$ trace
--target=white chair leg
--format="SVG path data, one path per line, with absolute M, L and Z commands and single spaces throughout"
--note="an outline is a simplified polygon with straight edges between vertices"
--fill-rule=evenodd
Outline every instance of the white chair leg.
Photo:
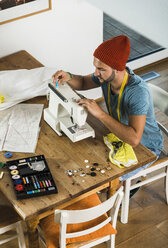
M 18 240 L 19 248 L 26 248 L 25 240 L 23 231 L 21 221 L 20 221 L 16 223 L 17 227 L 16 226 L 18 236 Z
M 166 199 L 167 205 L 168 203 L 168 166 L 166 167 L 166 171 L 165 184 L 165 189 Z
M 121 222 L 124 224 L 126 224 L 128 221 L 129 203 L 130 190 L 131 180 L 129 179 L 128 178 L 125 182 L 124 192 L 124 196 L 122 201 L 121 214 Z
M 111 238 L 110 241 L 107 242 L 107 248 L 115 248 L 115 236 L 116 236 L 114 233 L 112 236 L 111 234 Z

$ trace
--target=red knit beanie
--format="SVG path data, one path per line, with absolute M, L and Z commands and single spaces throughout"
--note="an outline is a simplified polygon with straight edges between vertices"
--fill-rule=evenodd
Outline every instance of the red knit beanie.
M 125 69 L 126 63 L 129 57 L 130 51 L 130 42 L 128 37 L 124 35 L 119 35 L 121 36 L 114 37 L 110 39 L 105 41 L 97 47 L 97 48 L 94 52 L 93 56 L 95 57 L 107 65 L 113 68 L 114 69 L 121 71 Z

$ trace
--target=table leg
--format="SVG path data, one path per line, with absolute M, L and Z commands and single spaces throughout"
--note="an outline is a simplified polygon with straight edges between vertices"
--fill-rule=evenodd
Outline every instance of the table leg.
M 117 179 L 112 180 L 110 183 L 107 194 L 107 198 L 109 198 L 115 193 L 119 186 L 120 180 L 119 182 L 119 178 L 115 178 Z
M 38 232 L 37 227 L 37 226 L 39 222 L 39 218 L 37 217 L 35 218 L 33 218 L 27 221 L 26 224 L 27 222 L 28 234 L 28 238 L 29 248 L 39 248 Z

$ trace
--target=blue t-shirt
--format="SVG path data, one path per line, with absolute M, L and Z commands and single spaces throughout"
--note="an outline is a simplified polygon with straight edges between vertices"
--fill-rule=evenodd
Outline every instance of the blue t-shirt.
M 121 97 L 120 106 L 120 122 L 123 124 L 128 125 L 128 119 L 130 115 L 146 115 L 146 122 L 142 138 L 141 143 L 148 148 L 153 150 L 157 149 L 162 150 L 163 142 L 163 137 L 161 132 L 156 122 L 155 115 L 152 98 L 150 91 L 147 84 L 138 76 L 134 74 L 132 70 L 127 67 L 128 71 L 131 76 L 127 84 L 124 89 Z M 119 94 L 113 94 L 110 90 L 110 103 L 113 116 L 114 119 L 118 120 L 117 110 L 118 98 Z M 92 79 L 97 85 L 101 86 L 105 100 L 108 111 L 109 113 L 108 100 L 108 83 L 101 84 L 96 76 L 92 75 Z

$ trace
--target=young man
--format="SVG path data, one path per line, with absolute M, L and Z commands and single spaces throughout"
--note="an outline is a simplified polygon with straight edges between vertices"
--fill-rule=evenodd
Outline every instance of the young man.
M 126 67 L 126 63 L 129 57 L 130 51 L 130 42 L 128 37 L 120 34 L 120 36 L 114 37 L 100 44 L 93 54 L 94 58 L 93 63 L 95 67 L 95 71 L 93 74 L 85 76 L 73 75 L 64 71 L 57 71 L 53 76 L 53 82 L 59 81 L 60 82 L 67 81 L 72 88 L 76 90 L 85 90 L 101 86 L 109 114 L 103 111 L 98 105 L 95 100 L 87 99 L 80 99 L 78 103 L 87 108 L 90 113 L 97 118 L 114 134 L 123 141 L 129 143 L 132 147 L 136 147 L 140 142 L 158 156 L 161 151 L 163 143 L 163 138 L 160 130 L 156 122 L 151 94 L 147 85 L 139 76 L 135 75 L 130 68 Z M 133 175 L 143 168 L 142 167 L 121 177 L 119 181 L 123 181 Z M 143 166 L 144 169 L 150 165 Z

